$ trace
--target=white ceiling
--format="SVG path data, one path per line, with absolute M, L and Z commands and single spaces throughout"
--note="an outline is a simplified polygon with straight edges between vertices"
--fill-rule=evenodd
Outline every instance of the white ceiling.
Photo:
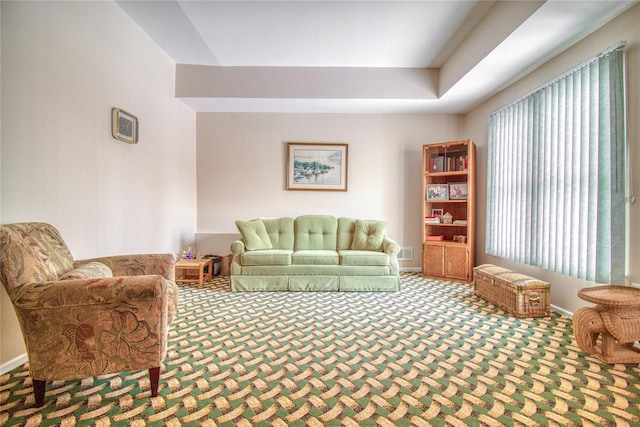
M 312 70 L 321 80 L 323 71 L 347 68 L 362 69 L 430 68 L 438 70 L 434 98 L 426 99 L 388 96 L 384 98 L 347 96 L 326 98 L 306 96 L 304 85 L 297 84 L 301 96 L 276 97 L 240 92 L 236 97 L 227 90 L 220 97 L 210 90 L 203 90 L 203 95 L 178 96 L 196 111 L 347 112 L 464 112 L 548 60 L 638 2 L 632 1 L 456 1 L 189 1 L 182 0 L 141 1 L 122 0 L 116 2 L 154 41 L 177 64 L 194 64 L 216 67 L 245 67 L 260 77 L 269 66 L 269 76 L 281 66 L 284 75 L 292 70 Z M 242 79 L 233 83 L 242 86 Z M 306 85 L 315 85 L 310 79 Z

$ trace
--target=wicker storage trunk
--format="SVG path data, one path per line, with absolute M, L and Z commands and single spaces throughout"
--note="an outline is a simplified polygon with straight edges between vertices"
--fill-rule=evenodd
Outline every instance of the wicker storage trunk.
M 546 282 L 490 264 L 484 264 L 474 268 L 474 294 L 488 301 L 519 318 L 541 317 L 550 316 L 550 284 Z

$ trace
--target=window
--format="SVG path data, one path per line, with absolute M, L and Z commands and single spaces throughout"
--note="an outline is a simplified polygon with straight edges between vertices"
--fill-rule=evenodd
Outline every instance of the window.
M 623 284 L 625 275 L 625 140 L 624 41 L 598 56 L 511 104 L 491 114 L 489 122 L 487 189 L 486 253 L 599 283 Z

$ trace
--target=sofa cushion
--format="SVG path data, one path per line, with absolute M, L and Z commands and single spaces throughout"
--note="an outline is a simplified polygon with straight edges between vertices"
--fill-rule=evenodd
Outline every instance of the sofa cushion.
M 390 266 L 355 266 L 333 265 L 263 265 L 261 266 L 242 266 L 242 272 L 241 276 L 304 276 L 361 276 L 365 277 L 374 276 L 390 276 Z
M 386 253 L 382 252 L 351 250 L 343 250 L 339 252 L 341 265 L 358 266 L 385 266 L 389 265 L 389 257 Z
M 295 218 L 295 251 L 304 250 L 336 250 L 337 240 L 337 220 L 335 217 L 326 215 L 306 215 Z
M 278 265 L 290 265 L 292 262 L 292 251 L 288 250 L 270 249 L 269 250 L 251 251 L 243 253 L 241 257 L 242 266 Z
M 360 220 L 356 220 L 353 242 L 351 249 L 356 250 L 383 251 L 383 243 L 386 231 L 387 222 L 372 220 Z
M 271 249 L 272 245 L 264 224 L 262 220 L 257 220 L 245 221 L 237 220 L 235 223 L 242 236 L 248 250 L 254 250 Z
M 108 278 L 113 277 L 111 269 L 106 265 L 102 263 L 98 262 L 88 262 L 77 267 L 63 274 L 59 278 L 59 280 L 83 279 L 100 278 Z
M 352 218 L 344 217 L 339 217 L 338 220 L 337 243 L 337 250 L 350 250 L 352 247 L 353 237 L 355 230 L 355 224 L 356 220 Z
M 273 249 L 282 249 L 293 250 L 294 246 L 294 222 L 293 218 L 287 217 L 271 219 L 262 219 Z
M 297 265 L 339 265 L 339 257 L 338 252 L 331 250 L 301 250 L 293 253 L 292 258 L 292 264 Z

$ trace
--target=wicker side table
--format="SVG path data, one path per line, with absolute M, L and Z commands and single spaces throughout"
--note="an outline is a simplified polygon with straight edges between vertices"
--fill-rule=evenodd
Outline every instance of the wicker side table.
M 580 348 L 587 353 L 596 355 L 599 359 L 606 363 L 640 363 L 640 349 L 636 344 L 640 339 L 640 289 L 624 286 L 598 286 L 580 290 L 578 295 L 581 299 L 597 304 L 592 308 L 582 308 L 576 311 L 573 318 L 574 330 L 576 340 Z M 597 342 L 600 335 L 601 341 Z
M 175 266 L 176 274 L 176 283 L 199 282 L 199 288 L 203 288 L 204 280 L 211 280 L 213 270 L 212 259 L 206 259 L 198 258 L 196 259 L 182 259 L 176 262 Z M 205 267 L 207 267 L 207 271 L 205 274 Z

